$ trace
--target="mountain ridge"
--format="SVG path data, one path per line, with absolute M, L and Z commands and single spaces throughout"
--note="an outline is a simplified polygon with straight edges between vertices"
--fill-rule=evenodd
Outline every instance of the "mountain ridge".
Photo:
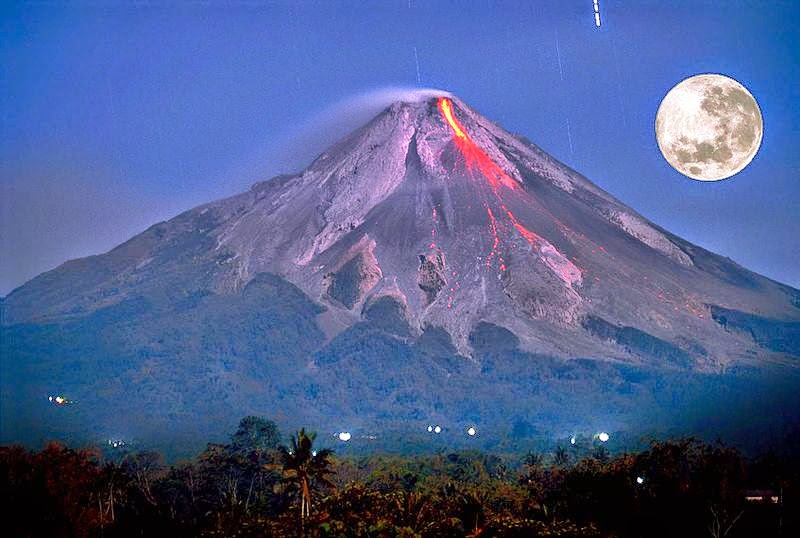
M 470 315 L 468 328 L 447 317 L 446 313 L 428 314 L 442 305 L 454 308 L 460 294 L 450 289 L 451 298 L 426 305 L 407 275 L 421 272 L 406 260 L 384 276 L 373 250 L 382 248 L 369 234 L 384 233 L 386 243 L 394 238 L 367 221 L 370 211 L 399 226 L 413 216 L 415 229 L 405 232 L 404 245 L 418 250 L 409 259 L 432 270 L 428 257 L 437 258 L 442 268 L 477 272 L 437 247 L 434 236 L 424 248 L 422 211 L 430 211 L 429 234 L 475 234 L 475 243 L 483 243 L 477 256 L 491 271 L 470 280 L 470 286 L 490 287 L 492 279 L 513 268 L 504 262 L 501 243 L 506 243 L 504 252 L 544 266 L 532 272 L 521 263 L 515 268 L 524 277 L 551 280 L 536 291 L 547 299 L 536 303 L 520 297 L 513 306 L 524 308 L 532 319 L 577 326 L 587 304 L 573 288 L 591 288 L 581 269 L 560 248 L 574 258 L 590 245 L 594 254 L 612 256 L 601 242 L 574 225 L 562 223 L 564 195 L 569 195 L 569 214 L 594 212 L 592 226 L 604 225 L 622 231 L 620 238 L 632 239 L 682 267 L 695 268 L 699 259 L 701 274 L 732 282 L 746 293 L 753 290 L 791 294 L 797 291 L 770 281 L 683 240 L 653 224 L 574 171 L 476 113 L 454 96 L 419 101 L 394 103 L 368 123 L 317 157 L 304 172 L 257 183 L 247 192 L 194 208 L 167 222 L 157 224 L 104 255 L 70 261 L 8 295 L 4 309 L 10 323 L 29 320 L 20 304 L 27 288 L 45 284 L 59 273 L 91 276 L 82 286 L 96 289 L 86 302 L 101 306 L 114 300 L 115 291 L 104 277 L 119 281 L 121 273 L 134 275 L 152 261 L 152 250 L 167 235 L 184 235 L 179 246 L 185 250 L 207 230 L 218 228 L 212 239 L 215 267 L 207 267 L 207 285 L 215 292 L 234 292 L 260 271 L 282 274 L 312 296 L 335 308 L 363 306 L 369 292 L 378 293 L 385 287 L 411 307 L 419 329 L 425 324 L 450 326 L 460 352 L 468 352 L 467 335 L 480 316 Z M 716 306 L 774 317 L 797 315 L 796 307 L 741 300 Z M 331 285 L 335 296 L 355 264 L 365 271 L 353 296 L 343 303 L 325 291 Z M 674 301 L 697 317 L 710 318 L 710 305 L 718 303 L 687 293 Z M 395 199 L 417 197 L 412 207 L 384 210 L 383 201 L 394 195 Z M 457 275 L 439 274 L 440 285 L 462 286 Z M 530 295 L 527 290 L 517 290 L 513 278 L 503 288 L 504 294 Z M 614 323 L 633 323 L 618 308 L 608 321 Z M 52 312 L 54 317 L 79 313 L 68 304 Z M 483 198 L 484 211 L 455 197 Z M 663 289 L 655 298 L 669 301 L 670 290 Z M 464 231 L 482 219 L 485 229 Z M 523 201 L 528 215 L 514 213 Z M 450 108 L 450 123 L 442 108 L 442 102 Z M 520 251 L 527 241 L 533 256 Z M 472 295 L 465 303 L 487 301 Z M 600 279 L 599 272 L 589 270 L 589 278 Z M 338 279 L 333 277 L 352 259 Z M 545 237 L 557 238 L 556 246 Z
M 760 394 L 794 394 L 800 369 L 800 292 L 747 270 L 664 230 L 523 138 L 508 133 L 451 95 L 396 103 L 318 156 L 304 171 L 257 183 L 246 192 L 202 205 L 155 225 L 102 255 L 73 260 L 28 282 L 4 298 L 1 305 L 2 438 L 15 439 L 52 435 L 92 436 L 116 431 L 123 416 L 130 436 L 207 435 L 247 414 L 266 414 L 283 424 L 304 423 L 364 431 L 407 431 L 425 421 L 490 425 L 486 443 L 513 430 L 532 436 L 590 428 L 598 422 L 617 429 L 648 422 L 668 427 L 675 405 Z M 72 409 L 52 409 L 41 395 L 61 390 L 81 403 Z

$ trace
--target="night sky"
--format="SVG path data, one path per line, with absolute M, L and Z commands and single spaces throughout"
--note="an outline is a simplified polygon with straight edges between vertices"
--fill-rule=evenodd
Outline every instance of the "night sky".
M 0 295 L 70 258 L 103 252 L 149 226 L 196 205 L 245 190 L 256 181 L 303 168 L 318 150 L 364 118 L 340 103 L 388 87 L 427 87 L 447 89 L 510 131 L 522 134 L 656 223 L 685 238 L 777 280 L 800 287 L 800 30 L 799 2 L 600 1 L 602 27 L 595 27 L 591 0 L 496 2 L 401 2 L 206 3 L 189 7 L 166 7 L 160 2 L 119 3 L 86 2 L 60 7 L 47 3 L 4 3 L 0 10 L 0 110 L 3 114 L 0 147 Z M 701 72 L 718 72 L 737 79 L 753 93 L 762 110 L 766 129 L 761 150 L 748 168 L 729 180 L 716 183 L 695 182 L 675 172 L 660 155 L 652 129 L 660 98 L 678 81 Z

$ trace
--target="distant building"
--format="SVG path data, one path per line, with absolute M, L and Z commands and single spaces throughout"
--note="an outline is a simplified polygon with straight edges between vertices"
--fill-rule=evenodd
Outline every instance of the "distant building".
M 754 503 L 767 503 L 778 504 L 780 501 L 780 494 L 773 490 L 745 490 L 744 495 L 746 501 Z

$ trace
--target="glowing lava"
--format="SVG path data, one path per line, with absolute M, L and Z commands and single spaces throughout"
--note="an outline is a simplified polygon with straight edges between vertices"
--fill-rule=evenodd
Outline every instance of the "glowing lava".
M 470 138 L 462 124 L 455 117 L 451 101 L 446 98 L 439 98 L 437 104 L 441 113 L 453 132 L 454 142 L 464 158 L 468 169 L 471 175 L 477 169 L 487 180 L 492 191 L 513 227 L 531 246 L 538 254 L 543 263 L 559 277 L 569 289 L 574 284 L 581 284 L 583 271 L 570 261 L 549 242 L 523 225 L 505 204 L 501 195 L 501 186 L 520 192 L 518 183 L 504 171 Z M 498 223 L 490 207 L 486 205 L 492 242 L 492 246 L 486 261 L 487 267 L 491 266 L 492 259 L 496 257 L 499 262 L 501 272 L 506 270 L 505 262 L 499 252 L 500 239 L 498 232 Z M 448 300 L 448 308 L 452 307 L 453 296 L 458 287 L 456 284 L 455 288 L 451 288 Z M 553 217 L 547 209 L 543 208 L 563 230 L 567 228 Z
M 488 181 L 496 195 L 501 185 L 511 189 L 517 189 L 518 185 L 516 181 L 499 167 L 466 133 L 463 127 L 454 116 L 451 100 L 441 97 L 438 101 L 438 106 L 442 114 L 454 133 L 454 141 L 464 157 L 468 168 L 471 173 L 476 166 Z
M 453 130 L 456 137 L 465 140 L 469 140 L 459 122 L 455 118 L 453 114 L 451 101 L 446 98 L 439 98 L 438 105 L 440 110 L 448 123 Z
M 503 259 L 498 253 L 498 248 L 500 241 L 498 233 L 496 220 L 490 208 L 487 205 L 486 209 L 490 220 L 490 228 L 493 239 L 493 243 L 489 255 L 487 256 L 486 263 L 487 267 L 491 267 L 491 261 L 494 256 L 498 256 L 502 268 L 504 269 Z
M 534 248 L 541 239 L 538 235 L 528 229 L 519 222 L 510 210 L 509 211 L 504 205 L 503 208 L 506 212 L 513 225 L 526 241 Z

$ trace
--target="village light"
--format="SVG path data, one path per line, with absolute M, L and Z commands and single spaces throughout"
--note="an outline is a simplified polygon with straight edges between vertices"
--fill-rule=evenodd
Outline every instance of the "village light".
M 467 434 L 470 436 L 475 436 L 477 432 L 476 428 L 472 426 L 470 426 L 467 430 Z
M 349 432 L 339 432 L 338 437 L 341 441 L 346 442 L 350 440 L 351 438 L 351 433 Z
M 598 439 L 602 442 L 604 443 L 608 441 L 609 439 L 609 434 L 605 432 L 600 432 L 598 435 Z
M 573 435 L 570 439 L 570 443 L 571 445 L 575 445 L 576 443 L 576 437 L 574 436 Z
M 644 482 L 645 481 L 643 477 L 639 476 L 637 476 L 636 480 L 637 484 L 642 485 Z
M 442 427 L 438 425 L 437 425 L 434 427 L 434 431 L 436 434 L 440 434 L 442 430 Z
M 433 426 L 429 425 L 428 427 L 427 425 L 427 430 L 429 433 L 433 432 Z
M 50 395 L 52 396 L 48 396 L 48 401 L 56 405 L 61 406 L 65 406 L 74 402 L 70 400 L 61 395 L 54 395 L 56 396 Z

